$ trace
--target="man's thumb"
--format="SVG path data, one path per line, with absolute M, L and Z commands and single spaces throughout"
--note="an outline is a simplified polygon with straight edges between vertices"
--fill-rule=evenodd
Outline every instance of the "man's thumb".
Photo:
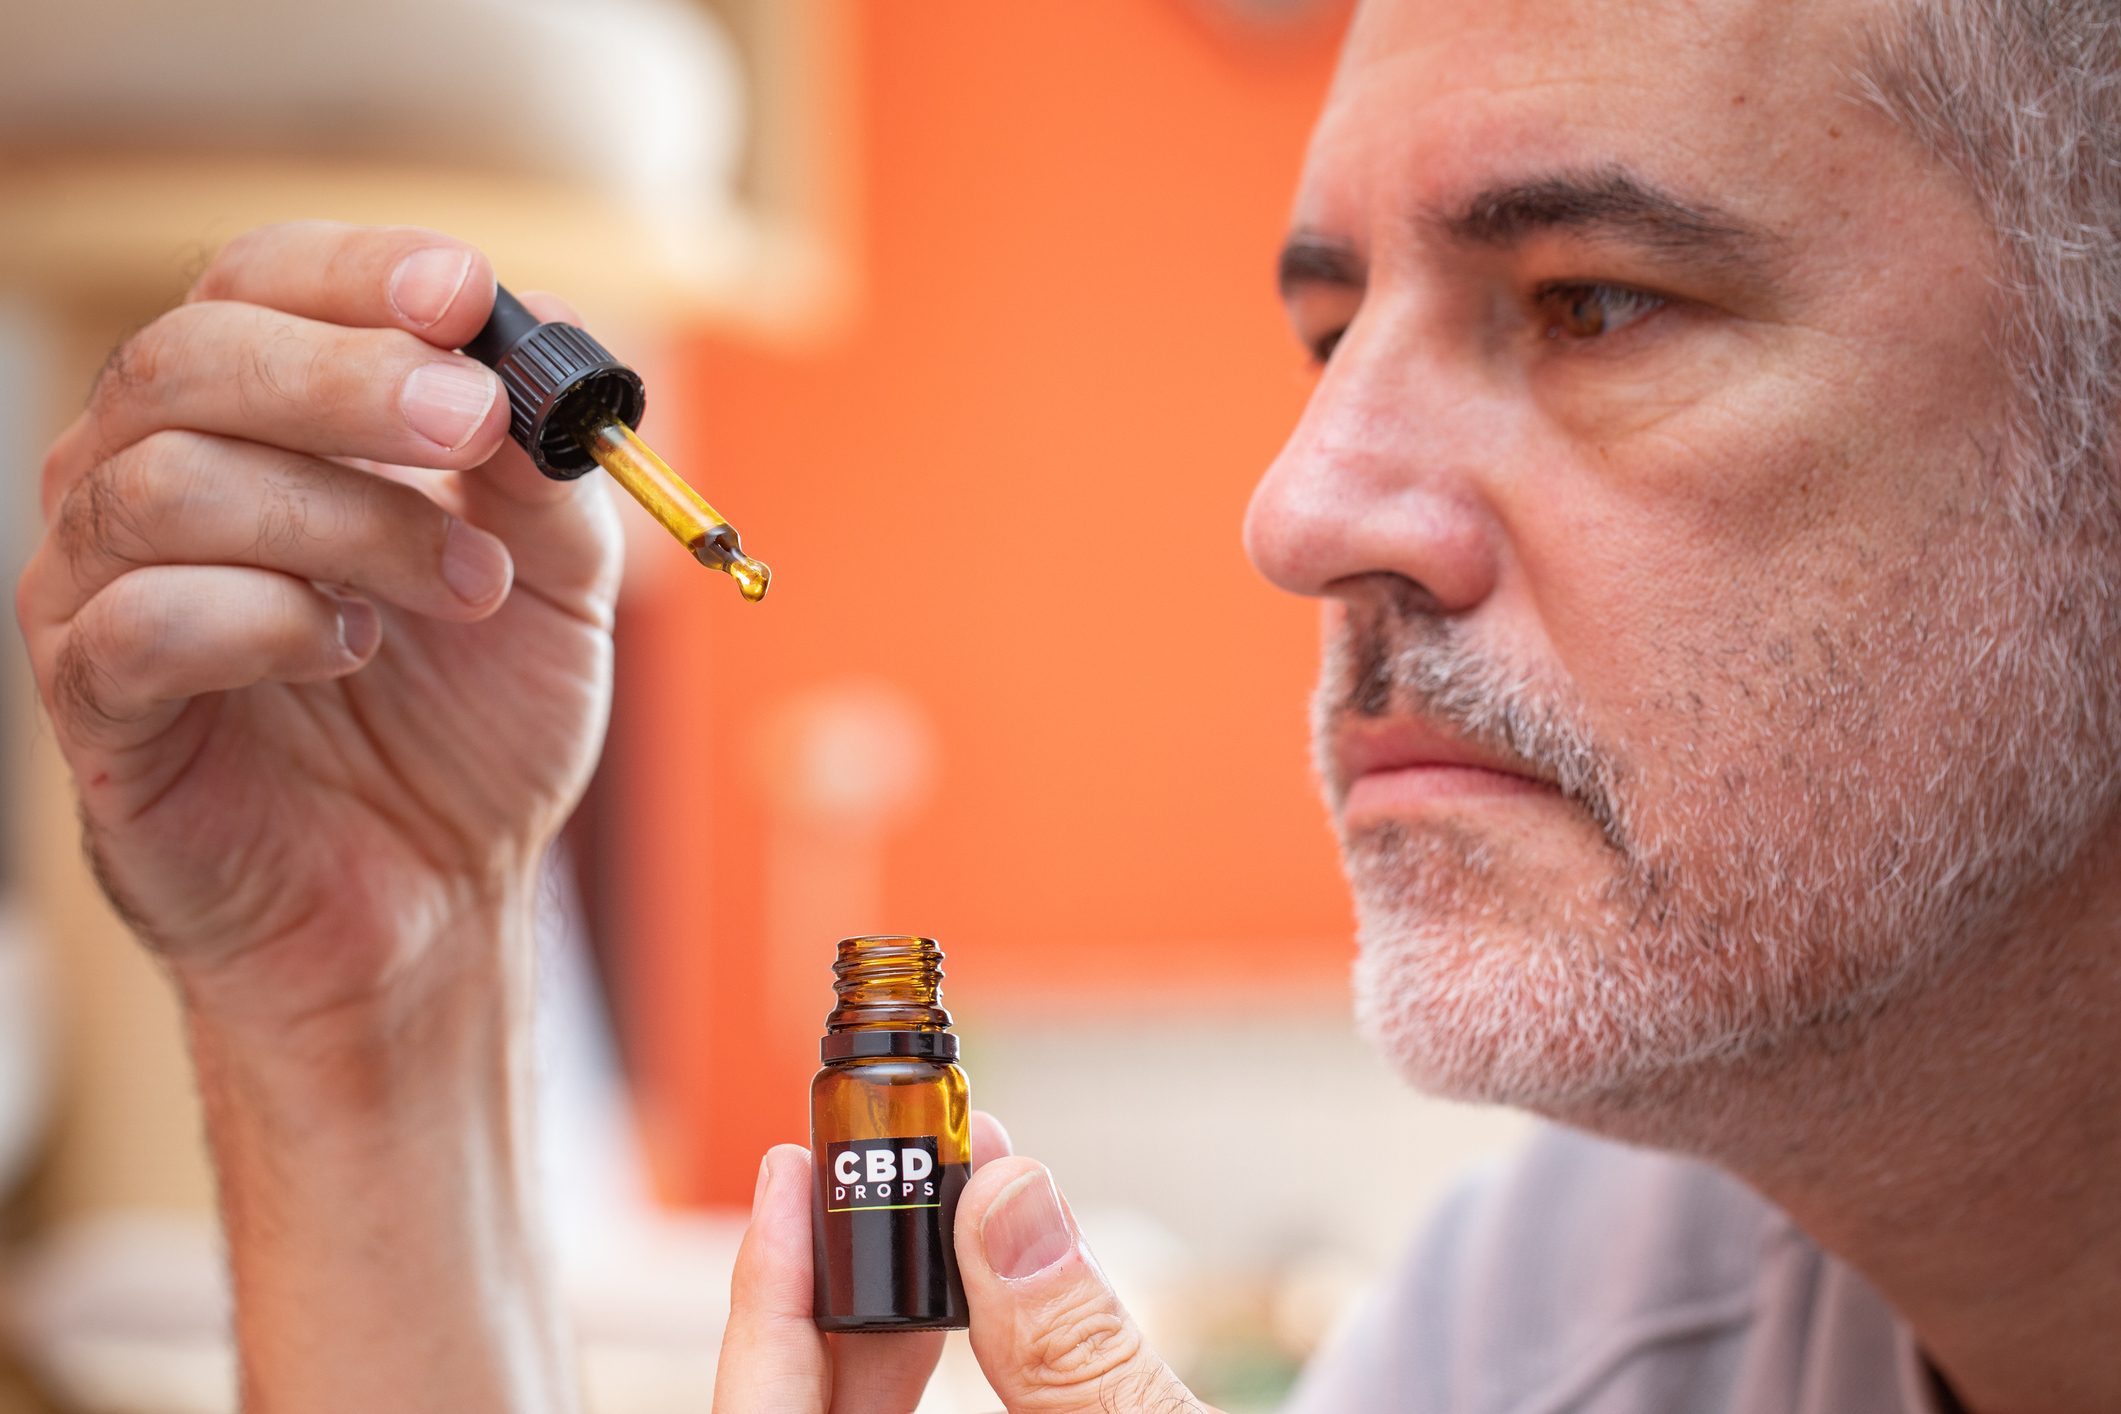
M 971 1311 L 971 1343 L 980 1365 L 1010 1414 L 1205 1410 L 1150 1350 L 1082 1242 L 1071 1213 L 1043 1166 L 1025 1158 L 1004 1158 L 983 1166 L 962 1193 L 956 1218 L 955 1241 Z

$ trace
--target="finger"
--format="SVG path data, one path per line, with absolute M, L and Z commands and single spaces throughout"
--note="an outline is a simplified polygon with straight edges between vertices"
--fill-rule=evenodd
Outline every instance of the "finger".
M 436 467 L 469 467 L 485 461 L 505 438 L 508 410 L 497 376 L 474 360 L 435 349 L 401 330 L 346 329 L 249 304 L 199 301 L 166 312 L 118 348 L 96 383 L 86 415 L 62 434 L 45 466 L 46 513 L 91 466 L 157 430 L 180 428 L 237 437 L 324 457 L 347 456 Z
M 842 1333 L 827 1337 L 833 1358 L 831 1414 L 906 1414 L 917 1406 L 941 1356 L 945 1339 L 942 1332 L 918 1331 L 914 1332 Z
M 544 477 L 514 440 L 505 438 L 491 459 L 458 479 L 465 515 L 507 542 L 515 558 L 517 583 L 598 622 L 608 619 L 622 566 L 623 540 L 618 519 L 620 511 L 610 479 L 599 470 L 567 482 Z M 573 308 L 554 296 L 531 291 L 520 298 L 541 320 L 574 320 Z
M 811 1166 L 808 1151 L 797 1145 L 779 1145 L 768 1151 L 762 1163 L 750 1222 L 739 1250 L 732 1278 L 731 1308 L 715 1379 L 714 1414 L 823 1414 L 831 1397 L 830 1365 L 824 1338 L 812 1322 L 812 1271 L 810 1217 Z
M 346 675 L 374 656 L 383 626 L 374 606 L 357 597 L 332 595 L 290 576 L 259 569 L 222 566 L 158 565 L 135 570 L 112 581 L 63 627 L 41 627 L 27 635 L 41 693 L 62 741 L 116 747 L 152 738 L 191 698 L 266 682 L 314 682 Z
M 976 1171 L 993 1160 L 1010 1156 L 1013 1152 L 1012 1142 L 1006 1130 L 992 1114 L 981 1110 L 973 1110 L 970 1122 L 970 1144 L 972 1168 Z
M 956 1219 L 956 1245 L 971 1312 L 971 1345 L 987 1378 L 1011 1414 L 1109 1414 L 1117 1411 L 1205 1410 L 1151 1351 L 1084 1246 L 1073 1218 L 1044 1167 L 1026 1158 L 998 1158 L 975 1175 L 962 1195 Z
M 218 251 L 186 299 L 241 301 L 336 325 L 403 329 L 440 348 L 456 350 L 471 339 L 491 315 L 496 279 L 488 257 L 467 243 L 428 229 L 407 226 L 366 227 L 319 220 L 304 220 L 260 227 L 235 237 Z
M 190 432 L 163 431 L 134 444 L 81 479 L 62 503 L 26 574 L 33 613 L 62 622 L 118 576 L 146 564 L 225 564 L 270 569 L 308 580 L 347 585 L 415 612 L 455 620 L 479 619 L 499 605 L 508 587 L 511 563 L 500 540 L 448 513 L 411 485 L 254 443 Z

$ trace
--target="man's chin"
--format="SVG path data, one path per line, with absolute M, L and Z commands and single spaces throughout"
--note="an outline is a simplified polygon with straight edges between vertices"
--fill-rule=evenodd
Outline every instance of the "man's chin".
M 1549 940 L 1533 946 L 1520 937 L 1496 936 L 1470 929 L 1392 929 L 1383 937 L 1365 927 L 1355 973 L 1356 1016 L 1360 1029 L 1411 1085 L 1443 1099 L 1507 1105 L 1559 1116 L 1612 1100 L 1641 1077 L 1643 1056 L 1614 1017 L 1585 1006 L 1580 982 L 1557 955 L 1581 950 Z
M 1789 1084 L 1788 1067 L 1815 1052 L 1845 1047 L 1886 1005 L 1931 974 L 1917 966 L 1880 964 L 1868 972 L 1796 965 L 1787 947 L 1751 939 L 1744 972 L 1724 964 L 1732 942 L 1631 927 L 1607 908 L 1545 897 L 1545 918 L 1361 900 L 1354 987 L 1360 1030 L 1414 1087 L 1445 1099 L 1509 1106 L 1638 1142 L 1686 1149 L 1718 1129 L 1737 1092 Z
M 1439 1097 L 1522 1108 L 1576 1120 L 1661 1090 L 1690 1063 L 1742 1046 L 1758 1024 L 1741 997 L 1716 995 L 1715 984 L 1662 939 L 1644 935 L 1615 909 L 1609 879 L 1583 877 L 1585 863 L 1561 840 L 1544 852 L 1522 838 L 1500 842 L 1469 828 L 1377 833 L 1349 843 L 1346 859 L 1357 902 L 1359 953 L 1354 976 L 1357 1019 L 1363 1032 L 1414 1086 Z

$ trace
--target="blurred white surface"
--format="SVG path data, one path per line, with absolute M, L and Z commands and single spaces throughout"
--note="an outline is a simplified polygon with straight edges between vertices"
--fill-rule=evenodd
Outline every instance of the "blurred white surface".
M 19 820 L 0 814 L 0 897 L 0 1196 L 13 1190 L 48 1110 L 54 1068 L 49 1023 L 52 1006 L 43 940 L 32 935 L 32 916 L 15 895 Z M 37 467 L 35 401 L 47 391 L 36 353 L 41 331 L 32 312 L 21 301 L 0 297 L 0 464 L 21 468 Z M 0 497 L 0 576 L 12 585 L 28 555 L 35 530 L 35 476 L 20 476 L 21 487 Z M 7 741 L 36 706 L 24 655 L 11 645 L 0 668 L 0 692 L 6 693 L 6 705 L 0 708 L 0 741 Z M 0 788 L 18 793 L 22 782 L 11 777 L 16 764 L 0 756 Z
M 663 326 L 704 319 L 791 329 L 833 307 L 837 253 L 824 229 L 739 192 L 739 169 L 756 178 L 764 139 L 755 90 L 813 76 L 776 70 L 762 78 L 703 4 L 678 0 L 208 0 L 73 0 L 11 7 L 0 84 L 0 282 L 55 310 L 141 317 L 175 299 L 218 245 L 252 226 L 300 218 L 437 227 L 481 246 L 516 288 L 563 288 L 589 316 Z M 772 159 L 770 169 L 803 190 L 795 162 Z
M 420 166 L 460 166 L 563 178 L 587 195 L 601 191 L 678 209 L 719 201 L 733 179 L 742 133 L 743 95 L 731 47 L 703 7 L 680 0 L 368 0 L 290 4 L 283 0 L 70 0 L 9 8 L 7 45 L 0 47 L 0 142 L 13 148 L 60 147 L 353 155 Z
M 0 895 L 0 1196 L 12 1190 L 28 1160 L 48 1108 L 51 1068 L 46 1020 L 49 1004 L 41 952 L 31 936 L 28 921 L 5 895 Z
M 1328 1003 L 1281 1006 L 1234 1003 L 1226 1010 L 1197 1006 L 1095 1016 L 959 1016 L 974 1104 L 998 1115 L 1020 1151 L 1049 1163 L 1096 1245 L 1095 1209 L 1132 1209 L 1166 1227 L 1196 1267 L 1260 1270 L 1307 1263 L 1315 1279 L 1330 1269 L 1370 1278 L 1386 1269 L 1426 1211 L 1466 1167 L 1511 1148 L 1529 1129 L 1529 1120 L 1514 1112 L 1445 1103 L 1416 1094 L 1356 1033 L 1348 1013 Z
M 224 1414 L 234 1406 L 233 1361 L 225 1336 L 228 1320 L 225 1276 L 213 1228 L 203 1217 L 115 1213 L 70 1225 L 15 1260 L 7 1290 L 11 1335 L 42 1381 L 81 1408 L 106 1414 Z

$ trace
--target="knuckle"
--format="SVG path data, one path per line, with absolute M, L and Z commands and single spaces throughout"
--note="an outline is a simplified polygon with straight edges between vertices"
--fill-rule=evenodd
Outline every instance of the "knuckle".
M 316 393 L 323 352 L 317 339 L 288 324 L 264 330 L 245 345 L 241 366 L 235 385 L 239 405 L 247 416 L 282 414 L 290 409 L 318 410 Z
M 269 559 L 272 551 L 291 548 L 324 533 L 323 528 L 313 526 L 316 498 L 310 494 L 310 478 L 304 474 L 300 463 L 290 460 L 264 477 L 260 486 L 257 513 L 256 547 L 261 559 Z
M 140 580 L 120 578 L 101 597 L 103 611 L 101 624 L 90 621 L 94 631 L 95 659 L 103 665 L 112 682 L 155 667 L 165 655 L 172 620 L 165 600 L 146 590 Z
M 1101 1293 L 1089 1293 L 1047 1313 L 1041 1329 L 1027 1347 L 1022 1372 L 1027 1383 L 1035 1387 L 1072 1389 L 1102 1383 L 1130 1370 L 1144 1354 L 1139 1331 L 1124 1314 L 1113 1309 Z
M 56 655 L 46 687 L 47 704 L 55 719 L 79 726 L 108 726 L 116 720 L 104 704 L 110 700 L 113 681 L 98 652 L 98 636 L 92 625 L 77 622 Z
M 290 455 L 265 472 L 260 481 L 257 508 L 257 549 L 261 552 L 288 548 L 304 542 L 372 542 L 377 555 L 394 555 L 414 537 L 440 539 L 442 514 L 424 495 L 381 478 L 357 473 L 340 474 L 299 455 Z M 432 530 L 421 523 L 423 508 L 434 523 Z
M 239 383 L 239 396 L 246 415 L 281 421 L 293 412 L 306 420 L 340 420 L 359 413 L 374 402 L 378 389 L 395 388 L 409 366 L 412 356 L 378 332 L 284 322 L 255 338 L 248 347 Z
M 179 305 L 156 316 L 114 347 L 97 374 L 87 402 L 88 416 L 99 432 L 106 434 L 106 451 L 116 449 L 115 431 L 121 432 L 125 421 L 120 412 L 133 404 L 151 407 L 166 398 L 169 386 L 181 383 L 188 364 L 195 360 L 201 328 L 231 306 L 211 304 Z
M 133 446 L 121 460 L 134 484 L 121 488 L 132 492 L 128 502 L 141 516 L 153 519 L 156 527 L 188 515 L 217 494 L 220 483 L 219 441 L 211 436 L 186 429 L 159 429 Z
M 54 544 L 70 562 L 103 557 L 128 558 L 129 552 L 124 546 L 137 546 L 145 540 L 123 488 L 127 459 L 120 457 L 98 463 L 76 483 L 60 506 L 51 531 Z
M 209 439 L 182 429 L 160 429 L 91 468 L 69 492 L 56 513 L 51 534 L 56 546 L 70 561 L 102 556 L 136 564 L 150 555 L 161 531 L 195 498 Z
M 153 384 L 159 375 L 164 359 L 168 315 L 164 314 L 138 329 L 115 345 L 100 368 L 92 384 L 88 404 L 91 410 L 100 414 L 116 403 L 138 395 Z

